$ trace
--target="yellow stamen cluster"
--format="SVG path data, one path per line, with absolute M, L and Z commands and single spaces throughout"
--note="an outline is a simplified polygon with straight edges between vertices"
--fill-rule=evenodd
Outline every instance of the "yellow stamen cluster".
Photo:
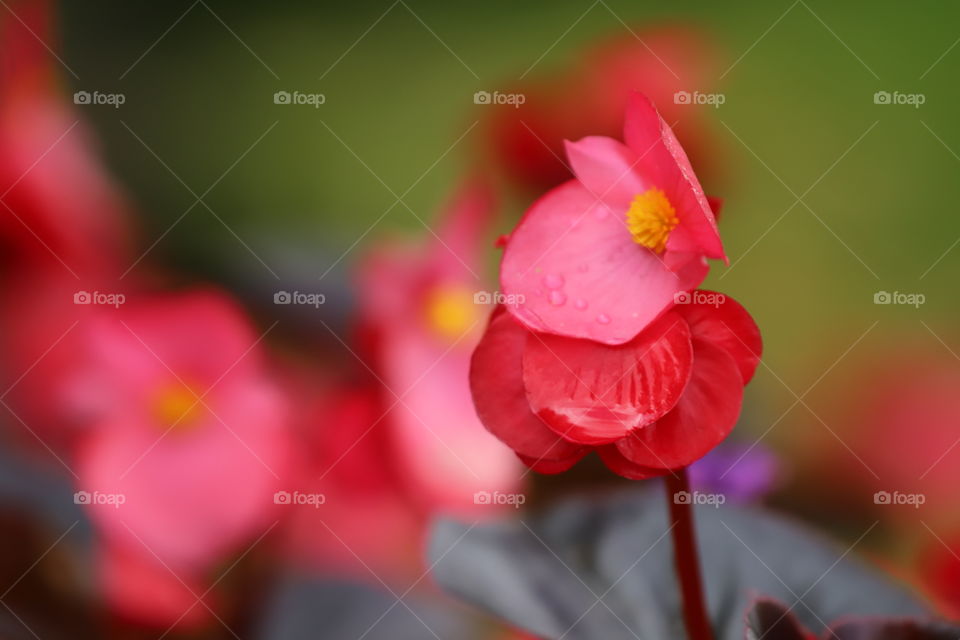
M 167 429 L 173 427 L 178 430 L 188 426 L 199 416 L 201 405 L 196 394 L 189 388 L 183 384 L 177 383 L 165 389 L 158 394 L 154 406 L 155 415 L 162 429 Z
M 652 188 L 635 196 L 626 214 L 626 224 L 635 242 L 650 249 L 659 254 L 663 253 L 670 233 L 679 223 L 675 210 L 662 190 L 656 188 Z
M 451 341 L 459 340 L 476 323 L 478 316 L 478 310 L 474 302 L 474 292 L 462 286 L 447 286 L 436 287 L 428 293 L 425 303 L 425 310 L 426 322 L 433 332 L 443 339 Z

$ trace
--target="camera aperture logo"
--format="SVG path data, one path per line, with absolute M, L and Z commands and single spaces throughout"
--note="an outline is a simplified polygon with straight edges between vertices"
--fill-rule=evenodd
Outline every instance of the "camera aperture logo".
M 73 498 L 74 503 L 79 505 L 102 506 L 112 506 L 117 509 L 126 502 L 126 498 L 124 494 L 116 493 L 105 493 L 98 491 L 89 492 L 81 490 L 74 493 Z
M 74 304 L 81 305 L 97 305 L 112 306 L 116 308 L 125 303 L 125 295 L 121 293 L 109 293 L 96 291 L 92 292 L 84 291 L 78 291 L 74 293 L 73 300 Z
M 508 305 L 518 305 L 525 303 L 525 296 L 522 294 L 504 294 L 498 291 L 491 292 L 485 291 L 479 291 L 474 293 L 474 304 L 481 305 L 501 304 Z
M 473 103 L 479 105 L 510 105 L 517 109 L 526 102 L 526 98 L 525 94 L 519 93 L 502 93 L 498 91 L 489 92 L 487 91 L 476 91 L 473 96 Z
M 274 105 L 307 105 L 317 109 L 326 102 L 325 94 L 319 93 L 305 93 L 296 90 L 292 92 L 280 90 L 274 93 L 273 98 Z
M 680 105 L 706 105 L 718 108 L 725 103 L 726 99 L 725 94 L 721 93 L 704 93 L 697 91 L 692 92 L 684 91 L 678 91 L 674 93 L 674 103 Z
M 726 302 L 726 296 L 722 293 L 695 290 L 691 291 L 685 291 L 674 293 L 674 300 L 675 304 L 694 304 L 709 305 L 717 308 Z
M 74 104 L 79 105 L 102 105 L 111 106 L 118 109 L 127 101 L 124 93 L 106 93 L 98 91 L 89 92 L 89 91 L 82 90 L 74 93 L 73 100 Z
M 890 92 L 886 91 L 877 91 L 873 97 L 873 103 L 879 105 L 909 105 L 918 108 L 925 103 L 926 99 L 925 94 L 919 93 L 904 93 L 897 91 Z
M 274 293 L 274 304 L 281 305 L 303 305 L 312 306 L 318 308 L 325 303 L 325 295 L 321 293 L 293 291 L 294 292 L 284 291 L 278 291 Z
M 892 292 L 884 291 L 877 291 L 874 295 L 873 300 L 874 304 L 881 305 L 905 305 L 917 308 L 925 303 L 925 295 L 921 293 L 908 293 L 896 291 Z
M 526 502 L 526 495 L 518 493 L 506 493 L 498 491 L 491 492 L 487 491 L 479 491 L 474 494 L 474 504 L 479 505 L 506 506 L 508 505 L 518 509 Z
M 308 493 L 297 491 L 290 492 L 281 490 L 276 492 L 273 497 L 274 504 L 281 505 L 303 505 L 318 508 L 326 502 L 326 498 L 324 494 L 320 493 Z
M 726 502 L 726 498 L 724 494 L 716 493 L 705 493 L 697 491 L 690 492 L 684 491 L 674 492 L 673 499 L 675 504 L 694 505 L 709 505 L 718 508 Z
M 887 491 L 877 491 L 873 497 L 874 504 L 881 505 L 913 506 L 915 509 L 919 509 L 921 505 L 925 504 L 926 500 L 925 494 L 919 493 L 902 493 L 898 491 L 889 492 Z

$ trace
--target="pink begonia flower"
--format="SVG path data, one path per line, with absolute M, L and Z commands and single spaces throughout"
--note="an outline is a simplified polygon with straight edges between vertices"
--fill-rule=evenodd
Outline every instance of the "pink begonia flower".
M 568 158 L 577 178 L 554 188 L 532 205 L 508 240 L 501 267 L 501 282 L 509 311 L 531 330 L 619 345 L 630 340 L 675 301 L 675 296 L 700 285 L 709 270 L 706 258 L 726 259 L 712 208 L 675 136 L 646 97 L 634 92 L 627 107 L 623 143 L 607 137 L 589 137 L 567 145 Z
M 376 372 L 383 384 L 392 441 L 403 476 L 424 506 L 489 514 L 490 506 L 474 503 L 475 492 L 513 491 L 518 485 L 521 469 L 510 450 L 489 437 L 475 413 L 467 380 L 471 353 L 482 335 L 488 304 L 484 292 L 486 281 L 479 278 L 483 232 L 487 229 L 493 208 L 492 195 L 486 185 L 470 182 L 460 190 L 441 218 L 436 236 L 431 235 L 425 247 L 396 242 L 373 251 L 362 265 L 359 282 L 362 323 L 369 331 Z
M 159 612 L 151 606 L 153 593 L 136 588 L 150 569 L 157 581 L 171 586 L 170 599 L 183 592 L 169 580 L 172 574 L 187 583 L 208 584 L 208 572 L 231 554 L 239 553 L 270 528 L 275 514 L 274 493 L 282 487 L 289 451 L 286 401 L 265 375 L 259 339 L 242 311 L 230 300 L 216 291 L 196 291 L 128 301 L 117 309 L 103 310 L 84 327 L 90 364 L 84 374 L 89 395 L 85 408 L 90 424 L 75 452 L 78 491 L 86 492 L 89 511 L 106 550 L 104 564 L 106 595 L 114 609 L 134 616 L 136 611 Z

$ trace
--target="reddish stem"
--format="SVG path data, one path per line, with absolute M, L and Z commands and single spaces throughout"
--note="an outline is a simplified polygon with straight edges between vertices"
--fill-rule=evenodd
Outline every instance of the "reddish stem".
M 680 585 L 685 626 L 689 640 L 714 640 L 706 605 L 702 583 L 694 526 L 694 518 L 691 493 L 685 467 L 665 476 L 668 502 L 672 528 L 676 572 Z M 687 499 L 678 499 L 683 495 Z

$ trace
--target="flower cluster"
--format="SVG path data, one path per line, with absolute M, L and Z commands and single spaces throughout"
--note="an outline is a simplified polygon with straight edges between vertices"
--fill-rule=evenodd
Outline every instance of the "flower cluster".
M 471 384 L 478 413 L 488 429 L 508 445 L 533 469 L 548 473 L 564 471 L 594 449 L 612 471 L 632 479 L 648 478 L 690 465 L 727 437 L 739 415 L 743 388 L 752 377 L 762 350 L 759 330 L 743 306 L 719 293 L 694 290 L 708 274 L 708 258 L 725 259 L 713 209 L 675 136 L 647 98 L 635 93 L 629 102 L 624 131 L 625 144 L 606 137 L 590 137 L 567 145 L 568 157 L 577 177 L 549 191 L 529 209 L 506 243 L 500 274 L 504 291 L 516 299 L 495 312 L 472 361 Z

